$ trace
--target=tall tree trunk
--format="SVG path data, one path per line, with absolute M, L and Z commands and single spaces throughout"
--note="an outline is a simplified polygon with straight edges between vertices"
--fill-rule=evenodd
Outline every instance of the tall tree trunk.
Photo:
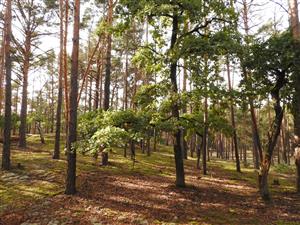
M 69 96 L 68 77 L 68 59 L 67 50 L 68 32 L 69 13 L 69 0 L 65 0 L 65 24 L 64 29 L 63 52 L 63 56 L 64 72 L 63 70 L 64 78 L 64 98 L 65 102 L 64 106 L 65 110 L 65 128 L 66 134 L 67 136 L 68 129 L 68 125 L 69 117 L 68 119 L 69 113 Z
M 175 141 L 174 146 L 174 151 L 176 170 L 176 186 L 180 187 L 184 187 L 185 185 L 185 180 L 184 167 L 182 154 L 181 143 L 181 129 L 179 128 L 178 127 L 174 134 Z M 172 25 L 172 31 L 171 40 L 170 51 L 174 50 L 175 45 L 177 40 L 177 36 L 179 31 L 179 24 L 177 12 L 174 12 L 173 16 Z M 172 85 L 172 90 L 174 95 L 178 95 L 177 80 L 176 78 L 177 74 L 177 64 L 178 60 L 173 59 L 170 68 L 170 78 Z M 179 107 L 177 101 L 175 101 L 172 105 L 172 115 L 178 122 L 179 118 Z
M 94 108 L 95 110 L 102 106 L 98 103 L 100 102 L 101 103 L 100 99 L 100 95 L 102 92 L 102 82 L 103 64 L 103 50 L 104 52 L 103 48 L 98 55 L 97 60 L 97 69 L 95 83 L 95 91 L 94 104 Z
M 207 148 L 208 130 L 208 102 L 207 97 L 205 97 L 204 102 L 204 129 L 202 143 L 202 158 L 203 174 L 206 175 L 207 175 Z
M 232 97 L 231 100 L 230 104 L 231 118 L 231 122 L 233 129 L 233 144 L 235 157 L 236 165 L 236 171 L 241 173 L 240 162 L 238 147 L 237 135 L 236 131 L 235 118 L 233 102 Z M 230 63 L 228 55 L 227 57 L 226 63 L 227 67 L 228 83 L 229 92 L 230 91 L 231 93 L 232 89 L 231 81 L 230 68 Z
M 78 66 L 79 44 L 79 34 L 80 12 L 80 0 L 75 0 L 74 11 L 74 17 L 73 40 L 72 58 L 71 73 L 71 86 L 69 102 L 70 102 L 70 107 L 68 127 L 67 148 L 67 169 L 66 186 L 65 193 L 69 195 L 76 193 L 76 150 L 74 145 L 77 139 L 77 111 L 78 105 L 77 101 L 78 95 Z
M 258 179 L 259 183 L 259 188 L 261 196 L 264 200 L 269 200 L 270 196 L 269 193 L 267 180 L 268 178 L 268 174 L 270 167 L 274 150 L 276 146 L 278 137 L 280 133 L 284 110 L 281 104 L 280 90 L 284 87 L 285 83 L 285 72 L 279 72 L 275 75 L 277 75 L 277 79 L 275 84 L 272 90 L 271 91 L 271 95 L 274 101 L 273 110 L 274 108 L 275 114 L 275 118 L 270 129 L 270 130 L 267 147 L 263 154 L 262 152 L 263 157 L 261 157 L 260 167 L 260 171 Z
M 197 160 L 197 169 L 200 169 L 200 165 L 201 151 L 203 143 L 203 136 L 197 135 L 196 138 L 196 144 L 197 142 L 196 146 Z
M 50 124 L 50 132 L 52 133 L 54 132 L 54 128 L 55 112 L 55 107 L 54 90 L 54 72 L 51 68 L 52 72 L 51 70 L 51 96 L 49 100 L 50 102 L 49 101 L 51 113 L 49 120 L 51 121 Z
M 62 102 L 62 91 L 63 93 L 62 87 L 62 83 L 64 68 L 63 57 L 64 52 L 63 48 L 64 48 L 63 38 L 64 34 L 63 29 L 63 18 L 64 14 L 63 5 L 63 0 L 59 0 L 60 18 L 60 41 L 59 70 L 59 74 L 58 93 L 57 106 L 56 117 L 56 121 L 55 140 L 55 145 L 54 150 L 53 159 L 59 159 L 60 157 L 60 140 L 61 124 L 61 120 Z
M 257 124 L 257 120 L 254 107 L 253 100 L 250 96 L 248 100 L 249 101 L 250 111 L 252 123 L 252 129 L 253 149 L 255 157 L 255 165 L 254 165 L 256 169 L 259 169 L 259 161 L 261 160 L 262 156 L 262 147 L 260 139 L 260 136 Z M 246 38 L 248 38 L 250 29 L 249 24 L 249 10 L 247 0 L 243 0 L 243 17 L 244 27 L 246 35 Z M 247 70 L 245 69 L 247 68 L 242 68 L 245 79 L 248 79 L 249 75 Z
M 5 40 L 4 34 L 5 36 L 5 31 L 4 33 L 5 27 L 3 30 L 2 38 L 3 36 L 2 42 L 0 48 L 0 114 L 1 116 L 3 105 L 3 93 L 4 87 L 3 89 L 4 72 L 4 66 L 5 68 L 4 61 L 5 63 L 4 57 L 5 59 L 4 53 L 5 49 L 4 48 L 5 42 L 4 38 Z
M 91 111 L 92 109 L 92 89 L 93 77 L 94 76 L 90 75 L 89 84 L 89 94 L 88 98 L 89 96 L 88 101 L 88 111 Z
M 129 57 L 129 51 L 128 47 L 129 43 L 129 38 L 127 34 L 126 36 L 126 45 L 125 62 L 125 68 L 124 79 L 123 77 L 124 84 L 123 103 L 123 109 L 126 110 L 128 109 L 128 80 L 127 82 L 129 75 Z
M 5 76 L 6 74 L 5 82 L 6 80 L 5 89 L 5 110 L 4 131 L 3 142 L 2 163 L 2 169 L 7 170 L 9 170 L 11 165 L 10 160 L 10 148 L 11 126 L 11 73 L 12 68 L 11 57 L 11 49 L 10 45 L 11 39 L 11 25 L 12 17 L 11 0 L 7 0 L 6 2 L 5 27 L 5 36 L 4 34 L 5 48 L 4 54 L 5 60 Z
M 105 75 L 104 94 L 103 110 L 108 110 L 110 105 L 109 101 L 110 99 L 110 92 L 111 74 L 111 59 L 112 37 L 111 33 L 108 33 L 107 36 L 107 47 L 106 58 Z M 112 25 L 113 15 L 113 0 L 109 0 L 108 3 L 108 16 L 107 21 L 108 19 L 108 25 L 110 26 Z
M 187 142 L 185 138 L 187 133 L 186 130 L 187 129 L 182 128 L 182 143 L 183 155 L 184 159 L 188 159 L 188 147 Z M 186 66 L 186 62 L 184 59 L 183 79 L 183 84 L 182 91 L 185 92 L 186 92 L 187 88 L 187 73 Z M 187 107 L 188 106 L 184 105 L 182 111 L 183 114 L 187 113 Z M 187 30 L 187 23 L 185 23 L 185 30 Z
M 291 150 L 290 139 L 290 134 L 289 121 L 289 117 L 287 113 L 285 115 L 285 124 L 286 128 L 285 131 L 286 129 L 285 138 L 285 143 L 287 151 L 286 156 L 287 154 L 287 164 L 290 165 L 290 154 Z
M 27 90 L 28 86 L 28 79 L 30 63 L 31 45 L 31 32 L 27 32 L 25 39 L 25 49 L 23 66 L 22 70 L 23 74 L 23 78 L 22 97 L 21 107 L 20 122 L 21 120 L 19 131 L 19 147 L 24 148 L 26 148 L 26 143 L 27 123 L 27 106 L 28 94 Z
M 293 112 L 294 116 L 294 123 L 295 143 L 296 141 L 295 146 L 296 146 L 294 155 L 295 157 L 295 163 L 297 168 L 296 171 L 297 171 L 296 176 L 296 183 L 297 193 L 300 193 L 300 71 L 298 68 L 295 73 L 295 77 L 294 86 L 295 88 Z M 289 0 L 290 23 L 292 31 L 294 41 L 296 57 L 295 58 L 295 64 L 298 65 L 300 64 L 300 54 L 299 50 L 300 46 L 300 28 L 299 21 L 298 8 L 298 4 L 297 0 Z

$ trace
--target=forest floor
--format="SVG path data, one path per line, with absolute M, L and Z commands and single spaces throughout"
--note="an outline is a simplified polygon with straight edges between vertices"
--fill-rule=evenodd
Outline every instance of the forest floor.
M 106 224 L 240 224 L 284 224 L 289 225 L 300 224 L 300 196 L 295 194 L 294 179 L 294 167 L 281 166 L 273 167 L 270 177 L 270 187 L 273 199 L 267 203 L 260 200 L 256 187 L 256 172 L 251 168 L 242 168 L 242 173 L 235 172 L 234 163 L 220 160 L 211 160 L 208 164 L 208 175 L 204 176 L 196 168 L 196 160 L 191 158 L 185 161 L 185 165 L 187 188 L 175 188 L 174 183 L 174 163 L 171 147 L 159 146 L 159 151 L 155 152 L 149 157 L 142 154 L 138 148 L 135 165 L 129 158 L 124 158 L 121 149 L 115 149 L 109 154 L 110 166 L 102 167 L 89 157 L 78 154 L 77 187 L 78 193 L 74 196 L 63 195 L 66 164 L 64 153 L 61 160 L 51 160 L 51 153 L 53 146 L 53 137 L 47 136 L 47 145 L 38 144 L 38 136 L 29 136 L 28 141 L 28 146 L 27 150 L 18 149 L 15 145 L 12 154 L 13 169 L 9 172 L 0 171 L 0 224 L 7 225 L 21 224 L 25 225 L 34 224 L 48 225 L 69 224 L 95 225 Z M 278 179 L 281 185 L 272 185 L 274 179 Z

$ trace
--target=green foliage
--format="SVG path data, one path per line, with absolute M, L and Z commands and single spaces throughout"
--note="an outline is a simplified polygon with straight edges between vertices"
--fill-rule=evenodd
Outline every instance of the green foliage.
M 93 135 L 88 141 L 88 142 L 89 143 L 83 144 L 85 148 L 81 148 L 81 152 L 90 152 L 90 154 L 95 155 L 100 151 L 105 150 L 114 146 L 117 147 L 123 147 L 127 140 L 129 139 L 128 132 L 121 128 L 112 126 L 107 126 L 107 127 L 97 130 Z
M 11 118 L 11 128 L 14 129 L 18 128 L 19 127 L 20 119 L 19 115 L 15 113 L 12 113 Z M 0 115 L 0 128 L 3 129 L 4 129 L 4 116 L 2 115 Z
M 79 121 L 79 140 L 77 146 L 80 151 L 84 153 L 88 152 L 93 155 L 95 155 L 100 151 L 110 148 L 115 147 L 121 147 L 125 145 L 129 140 L 133 140 L 138 141 L 146 136 L 147 128 L 149 125 L 149 119 L 146 114 L 141 113 L 137 113 L 132 110 L 126 110 L 122 111 L 92 111 L 87 113 L 80 116 Z
M 289 31 L 281 33 L 272 35 L 268 40 L 260 39 L 255 40 L 254 44 L 247 49 L 247 54 L 244 61 L 242 66 L 246 67 L 251 73 L 251 77 L 243 80 L 241 86 L 243 89 L 243 93 L 249 96 L 259 96 L 264 99 L 269 95 L 271 91 L 274 87 L 275 81 L 277 80 L 280 73 L 286 73 L 286 78 L 285 82 L 289 84 L 291 77 L 292 72 L 296 65 L 293 64 L 294 55 L 292 39 L 291 35 Z M 291 86 L 288 84 L 282 92 L 282 98 L 291 99 Z

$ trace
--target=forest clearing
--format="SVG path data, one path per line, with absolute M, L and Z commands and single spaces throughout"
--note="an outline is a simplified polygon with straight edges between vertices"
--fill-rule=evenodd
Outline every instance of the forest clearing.
M 213 160 L 208 163 L 208 175 L 201 175 L 196 168 L 195 158 L 189 158 L 186 164 L 187 187 L 178 189 L 174 184 L 173 154 L 170 147 L 160 145 L 150 158 L 138 150 L 134 167 L 130 159 L 124 158 L 120 149 L 114 149 L 111 155 L 110 165 L 106 167 L 101 167 L 88 157 L 78 157 L 78 193 L 73 197 L 64 196 L 65 159 L 55 161 L 51 159 L 51 151 L 53 147 L 53 136 L 45 138 L 50 144 L 45 146 L 38 143 L 38 136 L 31 136 L 28 141 L 30 146 L 27 151 L 13 150 L 14 161 L 21 164 L 23 168 L 13 168 L 9 174 L 0 173 L 1 215 L 0 224 L 142 224 L 262 224 L 299 224 L 300 197 L 295 194 L 294 179 L 294 168 L 276 166 L 270 173 L 270 185 L 277 178 L 280 185 L 271 185 L 271 189 L 273 196 L 272 202 L 266 203 L 258 198 L 256 175 L 253 168 L 243 168 L 243 173 L 236 172 L 233 161 Z
M 117 224 L 257 224 L 300 225 L 300 30 L 298 0 L 138 0 L 2 0 L 0 4 L 0 150 L 1 160 L 0 183 L 0 225 Z

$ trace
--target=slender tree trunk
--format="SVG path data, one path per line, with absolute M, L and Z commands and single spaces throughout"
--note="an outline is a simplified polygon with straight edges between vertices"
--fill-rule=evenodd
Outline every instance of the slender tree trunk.
M 55 145 L 54 150 L 53 159 L 59 159 L 60 157 L 60 140 L 61 124 L 61 120 L 62 102 L 62 91 L 63 93 L 62 87 L 62 83 L 64 68 L 63 56 L 64 52 L 63 48 L 64 48 L 63 38 L 64 34 L 63 29 L 63 18 L 64 14 L 63 5 L 63 0 L 59 0 L 60 16 L 60 41 L 59 70 L 59 74 L 58 93 L 57 106 L 56 117 L 56 121 L 55 140 Z
M 255 168 L 258 169 L 259 169 L 259 162 L 262 158 L 262 148 L 260 138 L 260 136 L 257 124 L 257 120 L 254 107 L 253 100 L 250 96 L 249 98 L 249 103 L 251 116 L 252 124 L 252 129 L 253 143 L 254 147 L 253 149 L 255 157 Z M 249 25 L 249 13 L 248 4 L 246 0 L 243 0 L 243 19 L 245 32 L 247 38 L 249 35 L 250 28 Z M 248 79 L 248 71 L 245 69 L 247 68 L 242 68 L 245 79 Z
M 112 36 L 109 32 L 107 35 L 107 47 L 106 58 L 105 75 L 104 94 L 103 110 L 108 110 L 110 105 L 109 101 L 110 99 L 110 92 L 111 74 L 111 60 Z M 109 0 L 108 5 L 109 3 L 108 16 L 108 25 L 110 26 L 112 25 L 113 17 L 113 0 Z
M 11 0 L 7 0 L 6 2 L 5 27 L 5 33 L 4 37 L 5 45 L 4 55 L 5 59 L 5 76 L 6 74 L 5 82 L 6 80 L 5 89 L 5 110 L 4 131 L 3 142 L 2 163 L 2 169 L 5 170 L 9 170 L 11 165 L 10 158 L 10 152 L 11 124 L 11 72 L 12 68 L 11 57 L 11 49 L 10 45 L 11 39 L 11 25 L 12 17 Z
M 41 143 L 44 144 L 45 144 L 45 140 L 43 132 L 41 125 L 41 123 L 39 120 L 37 123 L 36 121 L 36 126 L 38 130 L 40 137 Z
M 130 141 L 130 146 L 131 158 L 134 162 L 135 160 L 135 142 L 132 138 Z
M 67 50 L 68 32 L 69 13 L 69 0 L 65 0 L 65 24 L 64 28 L 63 53 L 63 58 L 64 72 L 63 70 L 64 78 L 64 98 L 65 102 L 64 106 L 65 110 L 65 128 L 66 134 L 67 136 L 68 129 L 68 125 L 69 117 L 68 119 L 69 113 L 69 96 L 68 77 L 68 59 Z
M 300 71 L 298 68 L 295 73 L 294 88 L 295 86 L 294 102 L 293 107 L 294 121 L 295 145 L 295 150 L 294 157 L 295 155 L 296 172 L 297 170 L 296 177 L 296 185 L 297 193 L 300 193 Z M 300 30 L 298 10 L 298 4 L 297 0 L 289 0 L 290 23 L 294 40 L 295 52 L 296 57 L 295 58 L 295 64 L 298 65 L 300 64 L 300 49 L 299 51 L 300 45 Z
M 82 77 L 83 78 L 82 81 L 79 92 L 77 101 L 79 102 L 81 98 L 82 91 L 83 91 L 85 85 L 86 96 L 85 94 L 85 107 L 87 104 L 88 101 L 88 106 L 90 110 L 91 106 L 91 90 L 92 89 L 88 90 L 88 86 L 91 88 L 91 84 L 90 87 L 87 80 L 90 75 L 90 79 L 89 81 L 91 82 L 92 77 L 90 73 L 91 65 L 92 67 L 94 57 L 97 51 L 98 50 L 102 39 L 101 40 L 101 36 L 99 36 L 98 39 L 96 46 L 93 50 L 92 54 L 89 57 L 89 53 L 87 57 L 88 59 L 88 63 L 86 68 Z M 88 98 L 87 100 L 87 95 L 89 94 L 89 100 Z M 87 92 L 89 91 L 89 93 Z
M 207 148 L 208 130 L 208 102 L 207 97 L 205 97 L 204 102 L 204 128 L 202 144 L 203 149 L 202 150 L 202 158 L 203 174 L 206 175 L 207 175 Z
M 183 155 L 184 159 L 188 159 L 188 147 L 187 142 L 185 138 L 186 134 L 187 134 L 186 129 L 182 128 L 182 143 Z M 184 60 L 183 78 L 183 84 L 182 91 L 185 92 L 186 92 L 187 88 L 187 74 L 186 65 L 186 61 Z M 188 106 L 184 105 L 182 111 L 183 114 L 187 113 L 187 107 Z M 188 25 L 186 21 L 184 29 L 185 31 L 188 30 Z
M 146 141 L 147 149 L 147 156 L 150 156 L 151 152 L 150 143 L 150 138 L 147 138 L 147 143 Z
M 102 80 L 103 64 L 103 48 L 97 58 L 97 69 L 95 83 L 95 91 L 94 104 L 94 108 L 95 110 L 99 108 L 99 100 L 101 91 L 100 88 L 102 89 L 102 83 L 103 82 L 99 82 Z M 101 83 L 101 87 L 100 84 L 100 83 Z
M 245 167 L 248 165 L 247 160 L 247 146 L 244 145 L 243 150 L 243 163 Z
M 126 37 L 126 45 L 125 62 L 125 71 L 123 81 L 124 79 L 124 87 L 123 100 L 124 98 L 123 103 L 123 109 L 126 110 L 128 109 L 128 82 L 127 80 L 129 76 L 129 64 L 128 59 L 129 61 L 128 53 L 129 55 L 128 49 L 129 39 L 127 35 Z
M 236 131 L 235 118 L 233 102 L 232 98 L 230 104 L 231 118 L 231 122 L 233 129 L 233 144 L 235 157 L 236 165 L 236 171 L 241 173 L 240 162 L 238 147 L 237 135 Z M 226 60 L 227 68 L 228 82 L 228 86 L 230 93 L 232 90 L 231 80 L 230 69 L 230 64 L 228 56 L 227 57 L 227 62 Z
M 281 105 L 280 90 L 284 87 L 285 83 L 285 76 L 286 76 L 284 72 L 280 72 L 276 74 L 277 78 L 276 83 L 271 91 L 272 98 L 274 99 L 274 106 L 273 106 L 275 113 L 275 118 L 270 129 L 270 136 L 268 141 L 267 148 L 263 155 L 263 157 L 261 157 L 260 167 L 260 171 L 258 179 L 259 183 L 259 188 L 261 196 L 264 200 L 268 200 L 270 198 L 267 181 L 269 171 L 272 159 L 272 156 L 277 143 L 278 137 L 280 134 L 281 127 L 284 111 L 283 107 Z
M 194 153 L 196 148 L 196 134 L 193 134 L 191 138 L 190 145 L 190 155 L 192 159 L 194 157 Z
M 153 137 L 154 135 L 153 146 L 153 151 L 156 152 L 157 150 L 157 130 L 154 126 L 153 135 L 154 133 Z
M 197 135 L 197 141 L 196 139 L 197 144 L 196 148 L 197 158 L 197 169 L 200 169 L 200 165 L 201 151 L 203 143 L 203 136 Z
M 290 133 L 289 122 L 289 118 L 288 114 L 285 114 L 286 118 L 285 116 L 286 126 L 285 124 L 286 128 L 285 139 L 286 143 L 285 143 L 287 151 L 287 164 L 290 165 L 290 154 L 291 150 L 290 141 Z
M 51 96 L 49 100 L 50 102 L 49 101 L 51 113 L 49 120 L 51 121 L 50 126 L 50 132 L 52 133 L 54 132 L 55 114 L 55 108 L 54 91 L 54 71 L 52 69 L 54 68 L 51 68 L 52 72 L 51 70 Z M 50 96 L 50 93 L 49 94 Z M 48 134 L 48 131 L 47 132 Z
M 67 170 L 66 186 L 65 193 L 71 195 L 76 193 L 76 150 L 74 145 L 77 139 L 77 111 L 78 105 L 77 101 L 78 95 L 78 66 L 79 44 L 79 34 L 80 12 L 80 0 L 75 0 L 74 11 L 74 17 L 73 40 L 72 58 L 71 73 L 71 81 L 70 100 L 69 98 L 70 105 L 69 120 L 68 125 L 67 150 L 67 163 L 68 161 Z
M 89 80 L 89 89 L 88 104 L 88 111 L 91 111 L 92 109 L 92 89 L 93 77 L 94 76 L 90 75 Z
M 19 131 L 19 147 L 24 148 L 26 148 L 26 143 L 27 123 L 27 105 L 28 95 L 27 91 L 28 85 L 28 79 L 30 63 L 31 45 L 31 34 L 29 31 L 26 35 L 25 44 L 25 49 L 23 67 L 23 79 L 22 98 L 21 107 L 20 122 L 21 120 Z
M 176 186 L 180 187 L 184 187 L 185 185 L 185 180 L 184 167 L 182 154 L 181 143 L 181 129 L 179 128 L 178 127 L 174 134 L 175 141 L 174 146 L 174 151 L 176 170 Z M 172 28 L 171 43 L 170 48 L 171 52 L 173 50 L 177 40 L 177 36 L 179 31 L 179 24 L 177 12 L 174 12 L 173 17 L 172 24 Z M 177 75 L 177 60 L 173 60 L 171 64 L 170 71 L 170 78 L 172 85 L 172 89 L 174 95 L 178 94 L 177 81 L 176 77 Z M 172 106 L 172 116 L 177 120 L 179 120 L 179 110 L 178 103 L 175 101 Z
M 3 30 L 2 38 L 3 36 L 2 42 L 0 48 L 0 114 L 1 116 L 3 105 L 3 92 L 4 88 L 3 87 L 4 73 L 4 69 L 5 65 L 4 64 L 5 62 L 4 57 L 5 59 L 4 53 L 5 49 L 4 48 L 5 42 L 4 38 L 5 40 L 4 34 L 5 36 L 5 31 L 4 33 L 5 27 Z

